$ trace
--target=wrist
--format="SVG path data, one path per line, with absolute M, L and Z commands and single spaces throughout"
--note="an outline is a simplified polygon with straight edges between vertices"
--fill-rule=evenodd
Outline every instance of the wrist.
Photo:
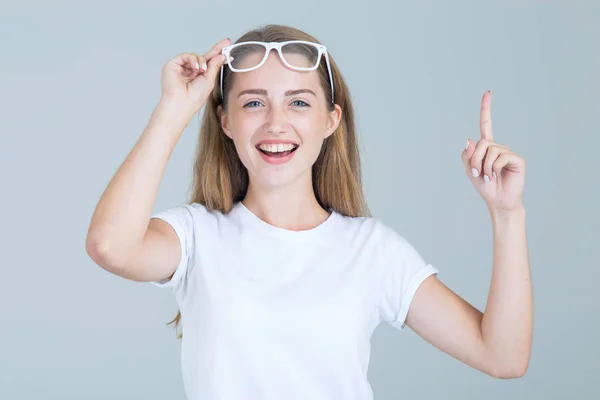
M 517 207 L 509 210 L 503 209 L 496 209 L 490 208 L 489 211 L 492 222 L 496 223 L 500 223 L 514 221 L 522 220 L 526 217 L 526 212 L 524 207 L 525 206 L 521 205 Z
M 166 125 L 177 130 L 183 130 L 191 120 L 197 109 L 192 107 L 190 104 L 177 99 L 161 97 L 152 114 L 152 121 L 162 126 Z
M 189 122 L 193 116 L 201 107 L 195 105 L 190 102 L 177 97 L 161 96 L 157 105 L 157 110 L 162 114 L 166 114 L 173 118 L 183 119 Z

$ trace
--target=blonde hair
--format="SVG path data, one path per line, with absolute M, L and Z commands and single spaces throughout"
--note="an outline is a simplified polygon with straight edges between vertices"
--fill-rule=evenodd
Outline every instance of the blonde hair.
M 341 120 L 335 132 L 325 139 L 320 153 L 312 169 L 313 188 L 318 202 L 326 210 L 333 210 L 343 215 L 354 217 L 370 215 L 362 189 L 361 169 L 353 106 L 348 88 L 334 60 L 329 53 L 330 66 L 334 84 L 335 102 L 342 108 Z M 235 204 L 244 198 L 248 187 L 248 173 L 238 156 L 232 140 L 224 132 L 221 126 L 219 105 L 225 110 L 228 91 L 231 86 L 234 75 L 228 67 L 223 67 L 223 96 L 221 97 L 218 73 L 212 96 L 207 100 L 201 125 L 197 152 L 193 172 L 193 186 L 190 202 L 203 204 L 207 209 L 229 212 Z M 250 31 L 239 38 L 235 43 L 251 41 L 278 42 L 292 40 L 301 40 L 319 43 L 314 37 L 298 29 L 281 25 L 266 25 Z M 332 98 L 328 72 L 323 58 L 317 71 L 327 100 Z M 176 330 L 182 317 L 179 311 L 175 318 L 166 325 L 173 324 Z M 329 101 L 330 112 L 334 105 Z

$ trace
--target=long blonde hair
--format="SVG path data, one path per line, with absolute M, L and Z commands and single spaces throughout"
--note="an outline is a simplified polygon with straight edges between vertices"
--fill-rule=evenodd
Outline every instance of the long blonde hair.
M 348 88 L 334 60 L 329 53 L 329 58 L 334 84 L 335 101 L 342 109 L 341 120 L 335 132 L 325 139 L 320 153 L 312 169 L 313 188 L 318 202 L 326 210 L 333 210 L 343 215 L 355 217 L 370 215 L 363 193 L 359 150 L 356 131 L 353 106 Z M 219 73 L 216 80 L 215 88 L 206 103 L 202 121 L 193 173 L 193 186 L 190 202 L 203 204 L 207 209 L 229 212 L 235 204 L 244 198 L 248 187 L 248 173 L 239 158 L 233 142 L 224 132 L 220 124 L 219 106 L 226 110 L 227 104 L 221 100 L 226 99 L 234 75 L 226 65 L 223 69 L 223 97 L 220 92 Z M 278 42 L 292 40 L 301 40 L 319 43 L 314 37 L 298 29 L 281 25 L 266 25 L 250 31 L 239 38 L 235 43 L 251 41 Z M 327 99 L 331 99 L 331 89 L 325 61 L 321 59 L 321 64 L 317 70 Z M 176 330 L 182 317 L 179 311 L 175 318 L 166 325 L 173 324 Z M 329 102 L 330 112 L 334 105 Z

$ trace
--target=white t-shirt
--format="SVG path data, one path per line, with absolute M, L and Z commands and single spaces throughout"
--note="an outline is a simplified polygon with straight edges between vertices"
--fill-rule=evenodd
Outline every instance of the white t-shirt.
M 373 395 L 367 376 L 372 332 L 382 320 L 402 330 L 414 294 L 424 279 L 438 272 L 432 265 L 426 264 L 408 241 L 375 218 L 349 217 L 333 212 L 325 222 L 310 230 L 292 231 L 272 226 L 259 218 L 240 202 L 227 214 L 208 210 L 202 205 L 195 203 L 172 208 L 153 214 L 171 224 L 180 239 L 182 254 L 181 260 L 172 279 L 154 282 L 156 286 L 172 288 L 182 316 L 181 364 L 186 395 L 189 400 L 279 400 L 372 399 Z

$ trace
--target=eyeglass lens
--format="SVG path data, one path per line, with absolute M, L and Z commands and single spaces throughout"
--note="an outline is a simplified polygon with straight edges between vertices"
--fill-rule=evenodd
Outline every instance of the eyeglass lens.
M 310 68 L 315 66 L 318 60 L 319 50 L 314 46 L 301 43 L 290 43 L 282 46 L 282 54 L 285 61 L 293 67 L 306 68 Z M 259 64 L 263 60 L 266 51 L 266 47 L 260 44 L 243 44 L 232 48 L 229 54 L 232 69 L 240 70 L 252 68 Z

